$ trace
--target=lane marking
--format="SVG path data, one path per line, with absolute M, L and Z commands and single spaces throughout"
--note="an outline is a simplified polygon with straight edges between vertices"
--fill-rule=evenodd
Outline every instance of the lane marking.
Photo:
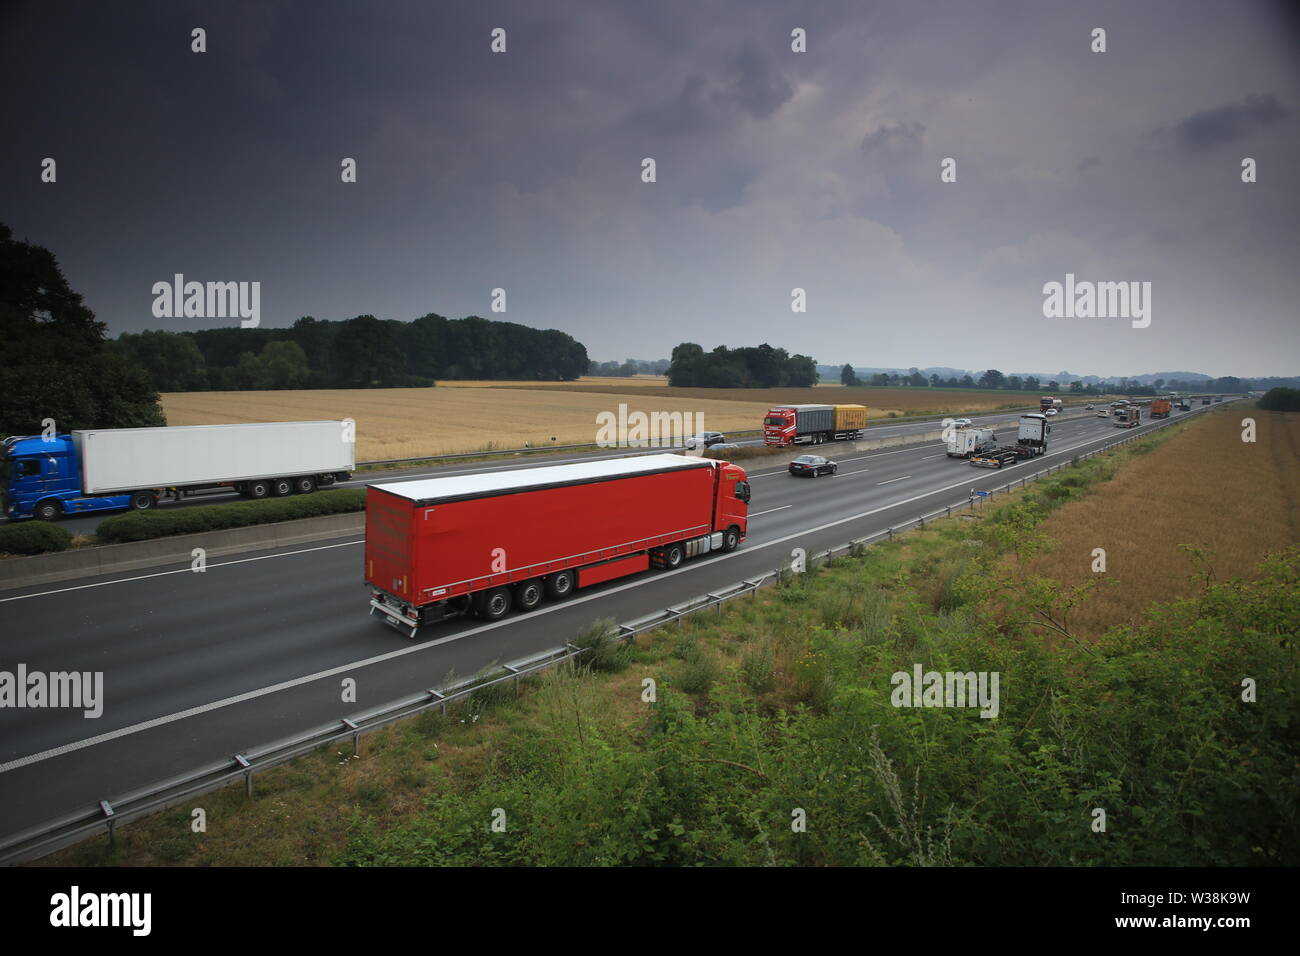
M 407 647 L 233 696 L 73 742 L 0 764 L 0 774 L 160 726 L 340 674 L 392 660 L 513 624 L 533 620 L 540 616 L 665 579 L 692 570 L 693 566 L 688 565 L 673 571 L 664 571 L 652 576 L 536 610 L 521 618 L 510 618 L 473 628 L 465 632 Z M 740 550 L 711 557 L 711 563 L 732 559 L 912 503 L 956 488 L 969 487 L 974 476 L 962 481 L 927 491 L 902 500 L 796 532 Z M 1041 461 L 1111 437 L 1123 438 L 1109 433 L 1043 456 Z
M 786 505 L 783 506 L 756 513 L 748 515 L 748 519 L 752 519 L 756 517 L 773 513 L 793 507 L 793 505 Z
M 910 474 L 906 476 L 902 476 L 897 478 L 891 479 L 878 483 L 878 486 L 891 483 L 898 481 L 905 480 L 912 477 Z
M 89 588 L 129 582 L 182 573 L 196 573 L 188 566 L 183 568 L 140 575 L 125 578 L 80 585 L 29 594 L 0 598 L 0 603 L 69 592 Z M 231 560 L 207 565 L 209 569 L 263 560 L 361 544 L 365 539 L 358 540 L 287 552 L 281 552 L 249 558 Z

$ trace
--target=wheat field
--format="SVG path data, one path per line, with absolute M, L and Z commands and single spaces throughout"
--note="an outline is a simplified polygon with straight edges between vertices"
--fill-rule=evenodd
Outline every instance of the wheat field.
M 768 405 L 761 401 L 741 402 L 670 395 L 658 387 L 622 395 L 549 387 L 529 388 L 441 387 L 395 389 L 242 391 L 167 393 L 161 399 L 169 426 L 352 418 L 357 423 L 358 461 L 403 458 L 529 445 L 590 443 L 597 439 L 597 415 L 605 411 L 617 415 L 622 403 L 630 412 L 677 412 L 704 416 L 698 427 L 721 431 L 759 428 Z
M 1109 626 L 1135 619 L 1149 603 L 1196 593 L 1195 564 L 1182 545 L 1203 549 L 1216 581 L 1250 576 L 1266 553 L 1300 543 L 1300 414 L 1262 411 L 1243 404 L 1209 416 L 1168 439 L 1154 451 L 1130 461 L 1091 494 L 1056 511 L 1041 528 L 1056 542 L 1053 552 L 1030 561 L 1026 570 L 1069 584 L 1081 584 L 1097 577 L 1091 569 L 1093 548 L 1106 549 L 1106 578 L 1116 582 L 1096 589 L 1072 618 L 1076 632 L 1097 637 Z M 1257 440 L 1254 444 L 1242 442 L 1242 419 L 1249 417 L 1257 423 Z

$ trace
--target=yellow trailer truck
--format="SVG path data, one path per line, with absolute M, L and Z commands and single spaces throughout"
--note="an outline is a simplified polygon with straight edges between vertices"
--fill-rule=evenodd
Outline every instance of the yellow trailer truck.
M 833 406 L 834 411 L 835 433 L 849 439 L 855 439 L 859 437 L 861 431 L 867 427 L 867 410 L 865 406 L 854 404 L 838 404 Z

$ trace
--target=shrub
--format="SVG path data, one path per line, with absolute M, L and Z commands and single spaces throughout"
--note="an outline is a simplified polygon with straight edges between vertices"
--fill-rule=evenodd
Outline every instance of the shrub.
M 628 665 L 630 656 L 630 647 L 616 637 L 616 622 L 611 618 L 603 618 L 593 622 L 587 629 L 574 638 L 572 642 L 575 646 L 585 650 L 579 659 L 580 664 L 594 672 L 617 672 L 622 670 Z
M 335 514 L 364 511 L 366 493 L 364 489 L 335 489 L 304 495 L 218 505 L 130 513 L 109 518 L 99 525 L 97 533 L 101 540 L 111 543 L 138 541 L 169 536 L 220 530 Z
M 764 645 L 755 648 L 743 658 L 741 665 L 741 673 L 746 684 L 753 693 L 762 694 L 772 690 L 776 684 L 775 657 L 772 647 Z
M 707 692 L 717 678 L 717 670 L 713 660 L 701 651 L 696 650 L 686 658 L 682 676 L 679 685 L 682 690 L 689 694 L 702 694 Z
M 24 555 L 33 555 L 67 550 L 71 546 L 72 536 L 66 529 L 44 522 L 28 521 L 0 526 L 0 553 Z

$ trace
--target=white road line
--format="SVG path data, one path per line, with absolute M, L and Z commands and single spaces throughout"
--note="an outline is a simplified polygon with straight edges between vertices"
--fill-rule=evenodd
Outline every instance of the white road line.
M 787 505 L 748 515 L 750 519 L 764 515 L 773 513 L 793 507 L 793 505 Z
M 902 476 L 897 478 L 891 479 L 878 483 L 878 485 L 882 485 L 891 483 L 913 477 L 909 475 L 907 476 Z
M 518 618 L 507 618 L 454 635 L 415 645 L 297 678 L 132 725 L 0 764 L 2 773 L 180 720 L 365 667 L 402 657 L 518 622 Z M 767 542 L 710 558 L 711 563 L 732 559 L 915 502 L 955 488 L 970 487 L 971 475 L 965 480 L 920 493 L 912 497 L 786 535 Z M 668 571 L 530 612 L 527 620 L 535 620 L 540 616 L 661 580 L 692 570 L 688 565 L 673 571 Z M 1065 452 L 1103 440 L 1096 438 L 1068 447 Z
M 927 456 L 922 458 L 921 460 L 928 460 L 939 457 L 943 457 L 943 455 L 933 455 Z
M 128 582 L 181 573 L 200 573 L 187 566 L 183 568 L 140 575 L 131 577 L 62 588 L 43 592 L 0 598 L 0 603 L 69 592 L 83 589 Z M 347 546 L 362 544 L 364 539 L 351 541 L 311 548 L 216 563 L 208 565 L 209 570 L 220 567 L 301 554 Z

